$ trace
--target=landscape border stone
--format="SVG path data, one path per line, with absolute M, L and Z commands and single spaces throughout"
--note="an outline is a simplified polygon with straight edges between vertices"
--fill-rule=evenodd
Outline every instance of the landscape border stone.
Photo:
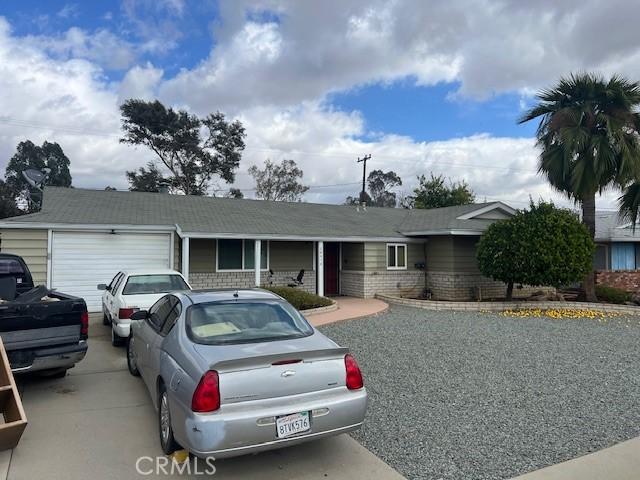
M 504 301 L 488 302 L 474 302 L 470 301 L 466 302 L 444 301 L 425 300 L 405 298 L 398 296 L 386 294 L 376 294 L 376 298 L 391 304 L 410 306 L 428 310 L 448 310 L 471 311 L 480 311 L 501 312 L 509 310 L 536 309 L 556 309 L 560 308 L 596 310 L 607 313 L 634 315 L 640 315 L 640 306 L 621 305 L 602 303 L 547 301 L 516 301 L 508 302 Z

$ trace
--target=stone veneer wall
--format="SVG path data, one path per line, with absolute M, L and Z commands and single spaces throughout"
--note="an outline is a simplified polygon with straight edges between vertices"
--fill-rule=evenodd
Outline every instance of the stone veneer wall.
M 230 272 L 198 273 L 194 272 L 189 274 L 189 279 L 191 286 L 195 289 L 236 288 L 254 288 L 255 274 L 252 270 L 243 272 Z M 289 277 L 296 277 L 299 271 L 278 271 L 273 273 L 272 286 L 286 286 L 291 281 Z M 305 271 L 302 289 L 312 293 L 316 293 L 316 275 L 315 271 Z M 263 286 L 267 286 L 268 276 L 268 272 L 261 272 L 261 282 Z
M 476 300 L 476 292 L 479 287 L 482 299 L 499 298 L 504 298 L 506 291 L 506 286 L 504 283 L 487 278 L 478 273 L 427 272 L 427 286 L 431 291 L 434 300 L 463 301 Z M 554 289 L 549 287 L 533 287 L 527 286 L 518 289 L 516 284 L 513 291 L 513 297 L 526 297 L 535 292 L 541 291 L 554 291 Z
M 596 283 L 599 284 L 622 289 L 631 292 L 640 293 L 640 271 L 632 270 L 620 271 L 596 271 Z
M 407 270 L 369 271 L 352 271 L 344 270 L 340 272 L 340 286 L 341 294 L 351 296 L 363 298 L 372 298 L 378 293 L 388 293 L 411 296 L 415 296 L 420 295 L 424 288 L 424 275 L 423 271 Z

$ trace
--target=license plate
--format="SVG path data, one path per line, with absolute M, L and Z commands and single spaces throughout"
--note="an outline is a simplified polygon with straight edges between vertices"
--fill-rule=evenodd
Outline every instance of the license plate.
M 278 438 L 283 438 L 310 430 L 310 425 L 309 412 L 301 412 L 280 417 L 276 419 L 276 432 Z

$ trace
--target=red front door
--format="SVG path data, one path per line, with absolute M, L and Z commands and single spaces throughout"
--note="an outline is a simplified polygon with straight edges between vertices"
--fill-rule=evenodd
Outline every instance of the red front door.
M 339 292 L 339 288 L 338 284 L 339 280 L 339 243 L 333 242 L 324 243 L 324 291 L 325 295 L 337 295 Z

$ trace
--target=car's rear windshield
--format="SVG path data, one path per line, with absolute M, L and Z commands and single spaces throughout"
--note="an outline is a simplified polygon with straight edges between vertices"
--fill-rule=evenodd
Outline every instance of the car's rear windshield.
M 122 293 L 124 295 L 130 295 L 153 294 L 166 293 L 178 290 L 187 290 L 188 286 L 180 275 L 170 274 L 148 274 L 146 275 L 135 275 L 128 278 Z
M 193 305 L 188 308 L 186 326 L 189 337 L 196 343 L 217 345 L 259 342 L 298 338 L 308 336 L 313 333 L 313 329 L 299 313 L 290 305 L 281 301 L 237 302 L 228 302 L 206 303 Z

